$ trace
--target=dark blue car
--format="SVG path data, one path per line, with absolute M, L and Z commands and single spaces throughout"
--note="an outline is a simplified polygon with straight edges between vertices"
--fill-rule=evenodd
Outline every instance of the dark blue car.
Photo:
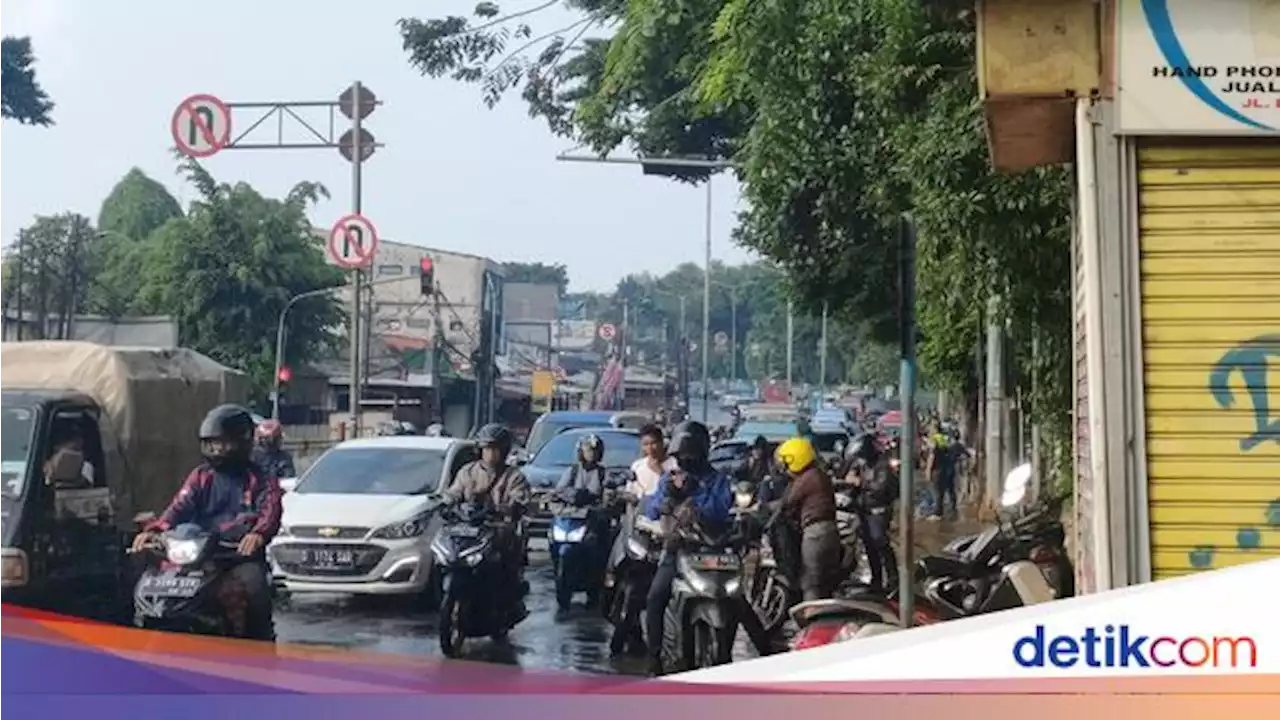
M 610 474 L 622 474 L 630 471 L 631 465 L 641 456 L 640 437 L 636 431 L 609 427 L 581 427 L 564 431 L 549 439 L 529 461 L 521 468 L 529 482 L 535 498 L 535 506 L 532 510 L 530 520 L 530 532 L 535 536 L 545 535 L 550 523 L 550 515 L 541 508 L 541 501 L 547 498 L 567 469 L 577 461 L 577 446 L 582 437 L 593 433 L 602 439 L 605 449 L 602 464 Z

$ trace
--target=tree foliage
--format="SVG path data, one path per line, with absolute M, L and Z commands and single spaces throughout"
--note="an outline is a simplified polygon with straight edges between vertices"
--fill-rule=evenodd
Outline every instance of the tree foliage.
M 561 296 L 565 295 L 569 284 L 568 269 L 562 264 L 545 264 L 537 261 L 536 263 L 509 263 L 505 264 L 506 274 L 505 282 L 516 283 L 549 284 L 557 286 Z
M 0 42 L 0 74 L 2 78 L 2 101 L 0 105 L 0 112 L 5 119 L 13 119 L 23 124 L 48 126 L 53 124 L 52 113 L 54 104 L 37 80 L 34 67 L 35 59 L 29 37 L 4 37 Z
M 56 216 L 37 216 L 32 224 L 21 231 L 19 237 L 9 248 L 4 261 L 3 303 L 6 317 L 21 317 L 31 322 L 33 335 L 23 334 L 26 339 L 59 338 L 68 337 L 70 318 L 84 307 L 94 276 L 94 253 L 98 238 L 88 219 L 75 213 L 64 213 Z
M 113 188 L 101 205 L 98 217 L 98 227 L 103 233 L 120 235 L 135 240 L 143 240 L 169 220 L 183 216 L 182 207 L 162 184 L 149 177 L 137 167 L 130 170 Z

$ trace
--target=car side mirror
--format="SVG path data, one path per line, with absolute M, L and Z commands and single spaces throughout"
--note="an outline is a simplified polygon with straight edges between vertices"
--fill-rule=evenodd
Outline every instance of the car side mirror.
M 288 478 L 281 478 L 277 481 L 283 493 L 291 492 L 295 490 L 299 479 L 295 477 L 290 477 Z

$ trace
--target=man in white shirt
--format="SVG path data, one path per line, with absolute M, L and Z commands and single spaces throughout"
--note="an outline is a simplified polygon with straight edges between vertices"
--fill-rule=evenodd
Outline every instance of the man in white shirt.
M 662 474 L 676 466 L 675 459 L 666 455 L 665 439 L 662 430 L 656 425 L 650 424 L 641 429 L 640 433 L 643 456 L 632 464 L 631 469 L 635 477 L 627 486 L 626 491 L 642 500 L 657 491 Z

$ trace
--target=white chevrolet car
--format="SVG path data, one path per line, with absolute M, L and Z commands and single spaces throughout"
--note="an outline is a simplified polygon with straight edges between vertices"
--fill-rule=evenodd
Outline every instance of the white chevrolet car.
M 326 452 L 299 478 L 295 487 L 284 495 L 282 528 L 267 550 L 274 576 L 288 593 L 421 594 L 434 602 L 437 586 L 430 543 L 439 525 L 435 495 L 467 463 L 478 458 L 476 446 L 469 440 L 437 437 L 395 436 L 345 441 Z

